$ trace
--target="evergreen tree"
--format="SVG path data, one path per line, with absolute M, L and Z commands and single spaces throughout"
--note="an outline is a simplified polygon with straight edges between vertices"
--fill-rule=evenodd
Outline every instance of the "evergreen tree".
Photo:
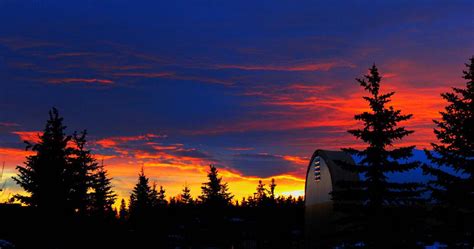
M 225 206 L 230 204 L 233 197 L 228 191 L 227 183 L 222 183 L 222 177 L 219 177 L 217 168 L 211 165 L 210 164 L 210 169 L 208 173 L 208 182 L 202 184 L 202 194 L 199 198 L 201 199 L 203 204 L 207 205 L 216 206 Z
M 161 187 L 160 185 L 160 189 L 158 193 L 158 205 L 161 206 L 166 206 L 168 203 L 166 199 L 165 190 L 162 185 Z
M 429 188 L 436 205 L 435 212 L 440 224 L 438 232 L 443 236 L 436 236 L 451 247 L 462 247 L 469 248 L 474 245 L 474 125 L 474 55 L 470 60 L 470 64 L 466 64 L 467 68 L 463 77 L 467 82 L 465 88 L 453 88 L 453 92 L 444 93 L 440 95 L 449 103 L 441 114 L 441 120 L 433 120 L 437 127 L 434 131 L 439 143 L 432 143 L 433 152 L 425 150 L 427 157 L 436 167 L 427 166 L 423 167 L 425 173 L 432 175 L 435 179 L 429 182 Z
M 69 159 L 69 166 L 66 171 L 66 181 L 70 184 L 69 202 L 72 209 L 81 214 L 85 213 L 92 200 L 91 199 L 88 190 L 94 186 L 94 178 L 93 171 L 98 170 L 98 164 L 95 159 L 94 159 L 90 150 L 86 149 L 87 140 L 86 139 L 87 131 L 84 131 L 79 134 L 75 132 L 72 137 L 72 141 L 74 145 L 72 156 Z
M 29 195 L 23 195 L 17 194 L 15 197 L 25 204 L 38 208 L 43 211 L 48 211 L 52 214 L 59 215 L 68 212 L 72 212 L 68 203 L 69 196 L 71 189 L 68 182 L 66 181 L 69 164 L 69 158 L 72 153 L 72 149 L 68 147 L 68 143 L 72 138 L 64 133 L 66 126 L 63 125 L 63 118 L 59 116 L 58 110 L 54 108 L 49 112 L 49 119 L 44 130 L 43 134 L 39 136 L 40 141 L 36 144 L 32 144 L 26 141 L 27 145 L 26 149 L 30 149 L 35 152 L 35 155 L 27 156 L 25 166 L 17 166 L 18 173 L 16 177 L 13 177 L 14 181 L 22 187 Z
M 4 189 L 5 189 L 6 181 L 2 183 L 3 178 L 3 174 L 5 166 L 5 162 L 3 162 L 1 171 L 0 172 L 0 195 L 1 193 Z
M 268 190 L 265 187 L 265 185 L 260 179 L 256 189 L 255 198 L 257 202 L 259 205 L 263 205 L 266 203 L 267 199 L 267 194 Z
M 419 161 L 406 162 L 412 155 L 413 146 L 400 147 L 394 148 L 394 143 L 414 132 L 399 126 L 399 122 L 409 120 L 413 115 L 403 115 L 400 110 L 396 110 L 391 106 L 385 106 L 390 102 L 394 92 L 384 94 L 380 93 L 381 76 L 374 64 L 364 79 L 357 79 L 358 83 L 371 95 L 363 98 L 369 103 L 370 111 L 355 115 L 355 119 L 363 122 L 363 128 L 347 131 L 352 135 L 366 143 L 367 147 L 362 150 L 348 148 L 343 151 L 361 158 L 360 162 L 356 165 L 340 162 L 345 169 L 362 174 L 362 179 L 358 182 L 338 182 L 339 189 L 332 193 L 336 205 L 336 209 L 346 214 L 347 219 L 343 229 L 347 232 L 359 232 L 357 240 L 362 240 L 365 246 L 371 248 L 385 248 L 389 245 L 394 248 L 405 248 L 414 246 L 416 238 L 412 238 L 414 225 L 409 223 L 415 221 L 412 216 L 416 206 L 420 201 L 420 186 L 415 183 L 402 183 L 392 182 L 388 180 L 387 174 L 405 172 L 419 167 Z M 404 227 L 400 229 L 396 227 Z
M 122 197 L 121 201 L 119 214 L 119 218 L 122 222 L 126 220 L 127 220 L 128 216 L 128 210 L 124 199 Z
M 92 209 L 94 213 L 100 216 L 104 217 L 112 213 L 112 206 L 115 202 L 117 196 L 113 190 L 111 182 L 112 179 L 108 177 L 107 171 L 104 168 L 103 162 L 98 168 L 94 176 L 92 187 L 93 190 L 92 195 Z
M 190 192 L 191 192 L 190 188 L 186 185 L 185 185 L 182 191 L 182 192 L 179 197 L 180 203 L 184 205 L 191 205 L 193 204 L 193 200 L 191 195 Z
M 150 194 L 150 198 L 151 206 L 153 207 L 157 207 L 159 206 L 158 193 L 157 189 L 156 188 L 156 182 L 154 182 L 152 186 Z
M 152 189 L 149 184 L 149 179 L 145 176 L 143 167 L 139 174 L 138 181 L 133 190 L 130 196 L 130 204 L 129 206 L 130 218 L 138 218 L 138 219 L 146 217 L 149 213 L 152 207 L 153 203 L 153 197 Z
M 275 199 L 275 189 L 277 185 L 276 184 L 274 179 L 272 178 L 270 186 L 270 198 L 273 202 Z

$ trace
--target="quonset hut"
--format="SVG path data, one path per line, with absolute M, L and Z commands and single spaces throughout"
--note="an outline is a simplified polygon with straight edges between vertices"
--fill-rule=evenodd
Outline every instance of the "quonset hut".
M 338 162 L 342 161 L 354 164 L 352 157 L 345 152 L 339 151 L 316 150 L 312 156 L 307 169 L 305 188 L 305 232 L 307 248 L 321 248 L 331 240 L 330 235 L 335 229 L 332 220 L 334 219 L 333 204 L 330 193 L 336 189 L 336 183 L 341 180 L 354 181 L 359 181 L 358 174 L 343 169 Z

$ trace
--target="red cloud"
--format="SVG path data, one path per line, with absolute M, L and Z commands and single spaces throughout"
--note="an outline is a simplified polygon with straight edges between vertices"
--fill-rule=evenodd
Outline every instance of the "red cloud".
M 59 84 L 78 83 L 95 83 L 107 85 L 115 83 L 111 80 L 106 79 L 86 78 L 63 78 L 61 79 L 50 79 L 49 78 L 48 83 L 55 84 Z
M 174 75 L 174 73 L 170 72 L 157 72 L 159 73 L 153 72 L 121 72 L 119 73 L 115 73 L 112 75 L 116 76 L 133 77 L 152 78 L 160 78 Z
M 232 64 L 218 65 L 214 66 L 218 69 L 230 69 L 249 70 L 272 71 L 328 71 L 336 67 L 354 67 L 354 65 L 346 62 L 328 62 L 324 63 L 312 63 L 293 65 L 238 65 Z
M 124 143 L 132 141 L 149 140 L 155 138 L 162 138 L 166 137 L 166 135 L 146 134 L 145 135 L 133 136 L 122 136 L 106 138 L 98 140 L 95 143 L 105 148 L 113 148 L 122 143 Z
M 26 141 L 30 142 L 37 143 L 40 141 L 40 137 L 39 137 L 42 132 L 43 131 L 15 131 L 11 133 L 18 135 L 22 141 Z

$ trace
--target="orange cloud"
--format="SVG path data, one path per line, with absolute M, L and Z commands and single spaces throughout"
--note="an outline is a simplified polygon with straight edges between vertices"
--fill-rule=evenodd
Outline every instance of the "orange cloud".
M 44 132 L 40 131 L 15 131 L 11 133 L 18 135 L 21 141 L 26 141 L 34 143 L 36 143 L 40 142 L 40 135 Z
M 122 143 L 131 142 L 129 141 L 149 140 L 155 138 L 162 138 L 166 137 L 166 135 L 146 134 L 145 135 L 133 136 L 125 136 L 111 137 L 98 140 L 95 143 L 105 148 L 113 148 Z
M 308 157 L 304 157 L 294 156 L 287 155 L 283 156 L 283 159 L 288 161 L 293 162 L 297 164 L 307 166 L 309 162 L 309 158 Z

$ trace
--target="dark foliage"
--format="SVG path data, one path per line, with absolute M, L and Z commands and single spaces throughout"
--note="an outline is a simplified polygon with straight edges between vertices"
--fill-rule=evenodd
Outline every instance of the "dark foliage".
M 149 179 L 145 176 L 143 168 L 139 174 L 138 181 L 133 190 L 130 196 L 129 207 L 130 219 L 134 221 L 145 221 L 147 216 L 150 215 L 153 205 L 156 201 L 157 195 L 155 187 L 152 189 L 149 184 Z
M 32 144 L 27 141 L 27 148 L 37 153 L 26 158 L 25 166 L 16 166 L 19 172 L 17 176 L 13 177 L 14 181 L 22 187 L 22 188 L 31 195 L 16 195 L 16 198 L 25 204 L 42 210 L 46 212 L 59 214 L 65 212 L 72 213 L 71 205 L 67 202 L 72 199 L 69 198 L 73 188 L 71 182 L 67 182 L 70 172 L 70 165 L 69 158 L 73 151 L 67 144 L 71 140 L 71 136 L 67 136 L 64 131 L 67 128 L 62 124 L 63 118 L 59 116 L 58 110 L 53 108 L 49 113 L 49 119 L 38 144 Z
M 357 81 L 370 95 L 363 97 L 369 104 L 370 111 L 356 115 L 355 119 L 364 123 L 362 128 L 347 131 L 352 135 L 366 143 L 367 147 L 362 150 L 349 148 L 342 150 L 363 159 L 356 165 L 340 162 L 346 169 L 363 175 L 362 179 L 357 182 L 338 182 L 339 189 L 332 193 L 336 208 L 342 215 L 339 222 L 341 233 L 354 235 L 352 241 L 347 236 L 345 245 L 354 245 L 358 243 L 368 248 L 408 248 L 415 247 L 416 241 L 413 234 L 417 231 L 415 211 L 420 205 L 421 200 L 420 196 L 421 192 L 419 184 L 390 182 L 387 177 L 387 173 L 400 173 L 415 169 L 420 163 L 416 161 L 409 162 L 405 160 L 411 157 L 414 146 L 401 147 L 393 147 L 395 142 L 414 132 L 399 126 L 400 122 L 410 119 L 413 115 L 405 115 L 391 106 L 387 106 L 395 92 L 385 93 L 380 93 L 381 76 L 374 64 L 367 75 Z
M 432 214 L 436 218 L 434 226 L 435 238 L 442 241 L 452 247 L 462 247 L 471 248 L 474 244 L 474 100 L 474 58 L 472 56 L 463 77 L 467 82 L 465 88 L 453 88 L 452 92 L 440 94 L 449 103 L 441 113 L 441 120 L 433 120 L 437 127 L 434 131 L 439 143 L 432 143 L 433 151 L 424 150 L 427 156 L 434 166 L 423 165 L 424 173 L 434 176 L 434 180 L 429 182 L 429 188 L 435 207 Z
M 112 206 L 115 202 L 117 196 L 113 190 L 111 182 L 112 179 L 108 177 L 108 174 L 104 167 L 103 163 L 102 165 L 98 166 L 97 172 L 93 175 L 93 179 L 92 186 L 93 191 L 91 194 L 91 210 L 93 214 L 102 217 L 112 218 L 116 214 L 113 210 Z
M 202 203 L 209 206 L 218 207 L 226 206 L 230 204 L 233 198 L 232 194 L 228 192 L 228 188 L 227 183 L 222 183 L 222 177 L 219 177 L 217 168 L 212 165 L 210 165 L 209 171 L 207 176 L 208 178 L 208 182 L 202 184 L 201 188 L 202 192 L 201 196 L 199 197 Z

